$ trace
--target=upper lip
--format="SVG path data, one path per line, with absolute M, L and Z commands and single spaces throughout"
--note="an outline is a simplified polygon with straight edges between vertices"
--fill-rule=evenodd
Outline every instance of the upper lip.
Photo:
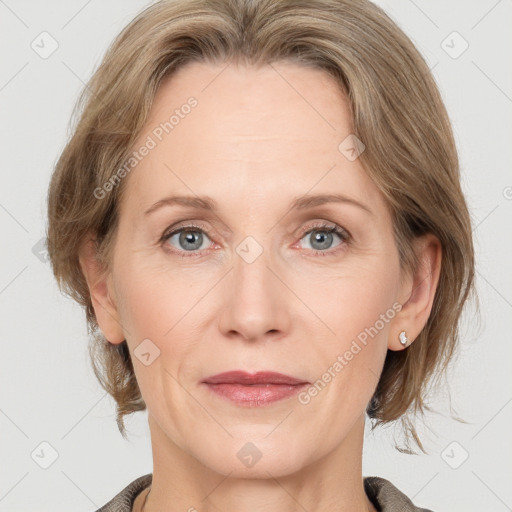
M 308 382 L 281 373 L 266 371 L 257 372 L 253 374 L 243 371 L 228 371 L 208 377 L 202 382 L 209 384 L 240 384 L 244 385 L 265 384 L 273 384 L 292 385 L 305 384 Z

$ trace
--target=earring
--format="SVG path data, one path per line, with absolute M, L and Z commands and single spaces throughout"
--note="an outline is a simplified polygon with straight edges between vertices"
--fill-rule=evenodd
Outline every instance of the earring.
M 409 341 L 409 340 L 406 335 L 406 333 L 405 331 L 401 331 L 399 334 L 399 339 L 401 344 L 405 347 Z

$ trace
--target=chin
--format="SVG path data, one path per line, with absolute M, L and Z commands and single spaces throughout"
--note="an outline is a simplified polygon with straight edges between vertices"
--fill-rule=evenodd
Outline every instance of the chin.
M 194 449 L 192 454 L 201 464 L 222 475 L 227 475 L 231 478 L 242 478 L 267 479 L 272 477 L 279 478 L 300 471 L 303 467 L 312 462 L 314 457 L 318 457 L 319 447 L 310 445 L 307 449 L 303 448 L 309 445 L 300 441 L 297 437 L 293 438 L 291 434 L 283 432 L 280 436 L 272 434 L 268 435 L 269 430 L 267 426 L 263 435 L 259 432 L 253 436 L 237 436 L 217 442 L 208 443 L 202 450 L 197 443 L 193 443 Z M 254 433 L 254 427 L 250 430 Z

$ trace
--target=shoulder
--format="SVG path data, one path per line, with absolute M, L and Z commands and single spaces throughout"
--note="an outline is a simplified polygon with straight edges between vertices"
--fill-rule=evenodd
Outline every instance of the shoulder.
M 150 473 L 136 479 L 130 483 L 113 498 L 107 503 L 95 512 L 131 512 L 132 510 L 133 503 L 138 494 L 144 489 L 152 483 L 152 474 Z
M 432 510 L 418 507 L 402 492 L 388 480 L 381 477 L 373 476 L 368 476 L 363 478 L 365 492 L 376 508 L 381 512 L 391 512 L 397 510 L 404 512 L 433 512 Z

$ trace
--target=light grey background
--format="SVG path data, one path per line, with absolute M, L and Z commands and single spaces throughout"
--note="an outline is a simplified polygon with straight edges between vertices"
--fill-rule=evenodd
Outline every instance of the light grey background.
M 0 36 L 3 60 L 0 70 L 1 142 L 0 226 L 2 243 L 0 273 L 1 348 L 0 365 L 0 511 L 92 511 L 104 504 L 135 478 L 153 470 L 145 412 L 137 414 L 127 421 L 131 440 L 125 442 L 116 428 L 113 402 L 97 384 L 88 359 L 85 317 L 79 307 L 59 293 L 39 244 L 45 229 L 46 191 L 52 168 L 67 138 L 69 118 L 79 92 L 98 64 L 112 38 L 148 3 L 142 0 L 34 1 L 0 0 Z M 380 0 L 379 4 L 397 21 L 424 54 L 435 75 L 451 116 L 461 159 L 464 187 L 472 213 L 478 263 L 477 284 L 482 306 L 482 324 L 475 323 L 473 310 L 468 310 L 463 323 L 461 356 L 453 365 L 446 391 L 430 404 L 442 414 L 430 415 L 428 426 L 419 429 L 430 456 L 404 455 L 393 449 L 393 427 L 366 434 L 363 474 L 388 478 L 419 505 L 441 512 L 473 511 L 500 512 L 512 509 L 512 367 L 512 275 L 510 262 L 512 250 L 512 74 L 510 65 L 512 50 L 512 1 Z M 464 425 L 449 418 L 449 390 L 454 410 L 469 423 Z M 39 54 L 51 50 L 52 38 L 59 47 L 49 56 Z M 52 449 L 59 455 L 52 463 Z M 469 46 L 460 56 L 466 41 Z

